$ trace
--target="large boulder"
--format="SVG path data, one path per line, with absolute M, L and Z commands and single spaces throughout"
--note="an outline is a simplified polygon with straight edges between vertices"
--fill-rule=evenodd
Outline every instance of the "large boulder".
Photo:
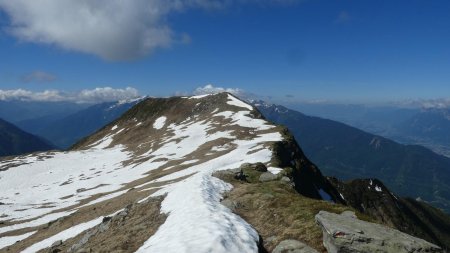
M 363 253 L 378 253 L 376 252 L 397 253 L 443 252 L 441 248 L 422 239 L 414 237 L 394 229 L 381 225 L 360 220 L 347 213 L 342 215 L 331 213 L 324 211 L 320 211 L 315 217 L 316 221 L 323 231 L 323 244 L 329 253 L 345 253 L 350 252 Z

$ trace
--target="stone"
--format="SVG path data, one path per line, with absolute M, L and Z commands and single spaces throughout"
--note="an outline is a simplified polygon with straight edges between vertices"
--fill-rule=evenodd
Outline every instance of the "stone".
M 282 177 L 281 177 L 280 181 L 288 183 L 292 182 L 291 181 L 289 177 L 284 176 Z
M 253 169 L 260 172 L 267 172 L 267 168 L 263 163 L 259 162 L 255 164 L 254 163 Z
M 276 246 L 272 252 L 273 253 L 317 253 L 319 252 L 300 241 L 289 239 L 291 240 L 286 240 L 282 241 Z
M 337 214 L 331 213 L 324 211 L 320 211 L 315 217 L 317 224 L 322 228 L 323 234 L 323 244 L 329 253 L 342 253 L 346 252 L 365 253 L 379 252 L 396 253 L 410 253 L 433 252 L 443 252 L 441 248 L 422 239 L 414 237 L 394 229 L 378 224 L 368 222 L 357 219 L 351 213 Z
M 272 181 L 277 179 L 277 176 L 269 172 L 265 172 L 260 175 L 259 180 L 261 182 L 265 182 Z
M 62 240 L 58 240 L 54 242 L 51 246 L 52 247 L 57 247 L 63 244 Z

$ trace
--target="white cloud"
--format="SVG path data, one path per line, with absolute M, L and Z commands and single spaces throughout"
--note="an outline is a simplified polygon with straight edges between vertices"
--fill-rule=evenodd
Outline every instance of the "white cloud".
M 58 78 L 54 75 L 43 71 L 34 71 L 32 72 L 27 74 L 23 76 L 22 76 L 21 80 L 24 82 L 28 83 L 31 82 L 39 82 L 37 83 L 44 82 L 52 82 L 56 80 Z
M 216 87 L 211 84 L 208 84 L 203 87 L 199 87 L 194 90 L 193 93 L 194 95 L 198 95 L 213 94 L 224 92 L 228 92 L 237 96 L 243 96 L 245 92 L 244 91 L 244 90 L 237 88 L 228 88 Z
M 32 1 L 26 0 L 0 0 L 0 6 L 9 14 L 11 21 L 10 32 L 19 39 L 25 41 L 57 45 L 65 49 L 73 50 L 96 55 L 109 60 L 125 60 L 135 58 L 149 53 L 155 48 L 169 46 L 172 41 L 172 32 L 168 26 L 164 24 L 162 18 L 174 7 L 159 0 L 132 0 L 128 1 L 116 0 L 36 0 Z
M 214 9 L 220 9 L 235 4 L 272 3 L 274 4 L 296 2 L 296 0 L 12 0 L 0 0 L 0 8 L 7 13 L 10 18 L 10 23 L 7 29 L 12 35 L 23 41 L 53 45 L 66 49 L 96 55 L 108 60 L 129 60 L 144 56 L 159 48 L 169 47 L 175 40 L 185 44 L 191 38 L 185 33 L 178 34 L 171 29 L 167 20 L 169 15 L 174 12 L 180 12 L 191 8 Z
M 79 92 L 68 93 L 66 92 L 55 90 L 47 90 L 40 92 L 36 92 L 22 89 L 10 90 L 0 90 L 0 100 L 8 101 L 11 100 L 34 101 L 42 101 L 51 102 L 64 101 L 80 103 L 95 103 L 133 99 L 138 97 L 139 95 L 138 91 L 134 88 L 130 87 L 123 89 L 116 89 L 109 87 L 104 87 L 100 88 L 96 88 L 91 90 L 83 90 Z

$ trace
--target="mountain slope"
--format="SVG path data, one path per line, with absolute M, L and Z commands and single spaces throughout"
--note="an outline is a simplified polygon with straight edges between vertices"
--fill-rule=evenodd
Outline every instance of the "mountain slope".
M 284 129 L 270 124 L 251 106 L 226 93 L 215 95 L 186 98 L 147 99 L 132 108 L 120 118 L 79 142 L 69 152 L 52 152 L 11 159 L 0 164 L 0 199 L 1 203 L 0 245 L 11 252 L 49 250 L 52 246 L 74 252 L 88 247 L 93 250 L 123 250 L 127 252 L 189 252 L 193 250 L 200 252 L 254 252 L 261 250 L 259 236 L 256 230 L 245 221 L 220 203 L 223 194 L 231 189 L 231 185 L 212 176 L 213 172 L 239 168 L 244 163 L 263 163 L 274 173 L 289 164 L 296 191 L 319 200 L 324 196 L 335 202 L 342 202 L 337 192 L 320 172 L 303 154 L 297 145 Z
M 121 116 L 126 111 L 136 104 L 139 100 L 130 100 L 132 101 L 114 102 L 108 102 L 94 105 L 69 115 L 62 114 L 65 116 L 54 115 L 31 119 L 22 121 L 17 124 L 22 128 L 34 134 L 44 137 L 62 149 L 66 149 L 82 138 L 93 133 L 105 125 L 111 122 Z
M 405 144 L 420 145 L 426 147 L 439 154 L 450 157 L 450 141 L 448 133 L 450 130 L 450 125 L 449 108 L 404 108 L 395 106 L 372 107 L 361 105 L 323 104 L 293 104 L 289 107 L 305 114 L 338 121 L 368 132 L 377 135 Z
M 404 141 L 416 143 L 420 143 L 450 157 L 450 108 L 443 109 L 432 108 L 428 109 L 424 109 L 419 112 L 408 119 L 399 123 L 394 134 Z
M 48 150 L 53 149 L 52 145 L 46 141 L 38 137 L 23 131 L 9 122 L 0 119 L 0 156 L 4 156 L 17 155 L 39 151 L 44 151 Z
M 338 177 L 342 179 L 365 178 L 377 178 L 383 181 L 388 187 L 401 196 L 419 197 L 435 206 L 450 211 L 450 159 L 440 155 L 420 146 L 408 145 L 402 145 L 382 137 L 370 134 L 341 123 L 316 117 L 311 117 L 284 107 L 259 103 L 258 108 L 266 118 L 276 123 L 286 125 L 299 142 L 307 156 L 318 165 L 325 174 Z

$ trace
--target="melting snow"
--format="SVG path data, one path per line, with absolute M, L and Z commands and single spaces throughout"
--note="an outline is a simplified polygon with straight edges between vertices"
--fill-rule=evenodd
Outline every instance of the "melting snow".
M 33 253 L 51 246 L 54 242 L 61 240 L 63 241 L 76 236 L 81 233 L 101 223 L 104 217 L 100 217 L 95 219 L 88 222 L 82 223 L 75 226 L 69 228 L 57 234 L 39 242 L 34 244 L 31 246 L 22 251 L 22 253 Z
M 214 94 L 205 94 L 203 95 L 199 95 L 187 97 L 189 99 L 198 99 L 203 98 Z M 184 98 L 186 98 L 185 96 Z
M 27 238 L 33 234 L 37 232 L 35 231 L 16 236 L 8 236 L 0 237 L 0 249 L 4 248 L 13 244 L 17 242 Z
M 263 135 L 251 140 L 237 140 L 233 142 L 239 146 L 227 154 L 206 162 L 166 176 L 160 179 L 162 181 L 176 179 L 187 175 L 194 174 L 179 182 L 163 188 L 157 192 L 153 196 L 168 194 L 162 203 L 162 212 L 169 214 L 167 220 L 149 240 L 140 248 L 137 252 L 189 252 L 193 249 L 197 252 L 211 252 L 211 248 L 216 252 L 257 252 L 258 234 L 251 226 L 220 203 L 222 193 L 231 189 L 231 185 L 211 176 L 212 172 L 239 167 L 244 162 L 269 162 L 272 154 L 270 150 L 264 149 L 246 156 L 245 161 L 241 161 L 243 152 L 254 146 L 269 141 L 276 141 L 281 140 L 281 135 L 277 132 Z M 191 230 L 195 228 L 195 233 Z
M 227 101 L 227 104 L 236 106 L 245 108 L 251 111 L 253 110 L 253 107 L 250 105 L 240 100 L 229 94 L 228 93 L 228 97 L 229 101 Z
M 381 186 L 380 188 L 377 184 L 375 187 L 375 190 L 378 192 L 382 192 Z
M 148 239 L 138 252 L 211 252 L 212 248 L 216 252 L 257 252 L 258 233 L 247 223 L 220 203 L 223 193 L 230 190 L 232 186 L 212 176 L 214 171 L 237 168 L 243 163 L 270 162 L 273 153 L 265 147 L 265 143 L 283 140 L 279 132 L 259 133 L 256 132 L 275 128 L 263 120 L 250 117 L 251 106 L 229 95 L 228 104 L 248 109 L 236 112 L 221 112 L 206 120 L 188 119 L 179 124 L 171 124 L 165 129 L 167 136 L 161 137 L 161 146 L 154 150 L 150 149 L 141 157 L 152 156 L 147 161 L 137 164 L 124 165 L 123 162 L 132 158 L 133 154 L 120 145 L 110 147 L 117 133 L 108 135 L 90 146 L 88 150 L 55 153 L 52 157 L 41 161 L 31 156 L 23 157 L 17 161 L 28 163 L 9 170 L 0 172 L 0 198 L 7 205 L 0 205 L 0 212 L 12 220 L 37 219 L 28 222 L 1 228 L 0 233 L 26 227 L 33 227 L 70 214 L 74 209 L 70 212 L 49 214 L 61 209 L 77 205 L 83 200 L 97 194 L 108 194 L 85 204 L 90 205 L 116 197 L 126 192 L 123 188 L 125 184 L 140 179 L 150 172 L 173 160 L 184 160 L 201 146 L 206 143 L 220 139 L 226 139 L 228 144 L 214 147 L 211 151 L 233 147 L 228 153 L 167 175 L 156 180 L 142 184 L 135 187 L 142 187 L 153 182 L 170 182 L 160 188 L 153 196 L 167 194 L 161 205 L 161 211 L 169 216 L 152 237 Z M 31 246 L 24 251 L 33 252 L 47 247 L 57 240 L 66 240 L 102 222 L 101 217 L 85 223 L 79 224 Z M 231 119 L 230 125 L 250 128 L 249 132 L 257 133 L 256 138 L 237 140 L 232 130 L 224 131 L 213 131 L 217 125 L 216 117 L 226 117 Z M 162 116 L 154 122 L 153 127 L 160 130 L 166 123 L 166 117 Z M 330 196 L 320 188 L 322 198 L 331 200 Z M 201 161 L 190 159 L 181 164 L 193 164 Z M 37 208 L 43 203 L 49 203 L 49 208 Z M 179 179 L 186 176 L 190 176 L 178 182 L 168 181 Z M 272 172 L 282 169 L 271 167 Z M 27 209 L 21 212 L 13 211 L 17 209 Z M 190 97 L 199 99 L 204 96 Z
M 268 167 L 267 170 L 273 174 L 275 175 L 281 172 L 282 170 L 281 168 L 273 167 Z
M 164 116 L 162 116 L 157 119 L 155 121 L 153 125 L 154 128 L 157 129 L 161 129 L 165 124 L 167 118 Z

